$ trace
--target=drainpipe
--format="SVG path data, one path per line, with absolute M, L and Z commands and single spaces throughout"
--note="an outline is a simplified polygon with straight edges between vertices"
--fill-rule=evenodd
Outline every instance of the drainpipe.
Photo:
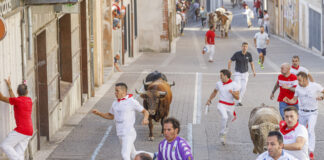
M 25 10 L 23 9 L 21 13 L 21 25 L 20 23 L 21 27 L 21 48 L 22 64 L 22 83 L 24 83 L 26 79 L 26 56 L 25 51 L 26 37 L 25 24 L 26 26 L 25 19 Z
M 32 26 L 32 13 L 30 5 L 27 9 L 28 15 L 27 13 L 28 19 L 27 17 L 28 21 L 28 36 L 29 40 L 28 55 L 28 56 L 29 61 L 32 57 L 33 53 L 33 36 L 32 31 L 33 33 Z

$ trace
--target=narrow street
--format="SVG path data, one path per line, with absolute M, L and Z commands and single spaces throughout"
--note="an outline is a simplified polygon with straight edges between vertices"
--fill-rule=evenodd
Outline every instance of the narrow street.
M 108 112 L 115 97 L 113 83 L 118 82 L 125 82 L 129 88 L 129 93 L 135 94 L 135 89 L 141 90 L 142 86 L 142 81 L 148 73 L 157 70 L 166 74 L 169 81 L 175 81 L 176 86 L 172 87 L 173 97 L 169 116 L 179 119 L 181 123 L 181 129 L 180 136 L 184 137 L 192 146 L 195 160 L 241 160 L 254 159 L 258 156 L 252 153 L 253 148 L 248 129 L 248 121 L 251 110 L 263 103 L 278 107 L 278 102 L 269 100 L 270 94 L 280 71 L 280 65 L 285 62 L 291 63 L 292 56 L 297 55 L 301 58 L 301 65 L 309 69 L 316 82 L 324 85 L 324 59 L 275 36 L 271 36 L 264 67 L 262 71 L 257 62 L 258 55 L 253 44 L 253 36 L 259 29 L 255 23 L 251 30 L 247 28 L 244 16 L 240 14 L 243 10 L 233 9 L 234 17 L 229 37 L 225 39 L 221 38 L 216 39 L 214 63 L 208 63 L 208 55 L 202 55 L 201 50 L 204 45 L 204 35 L 208 28 L 201 29 L 200 22 L 189 24 L 185 30 L 184 34 L 176 43 L 176 50 L 172 53 L 143 53 L 141 57 L 129 65 L 122 68 L 124 72 L 115 74 L 107 84 L 109 84 L 101 98 L 95 104 L 94 108 L 104 112 Z M 245 41 L 249 43 L 249 50 L 252 54 L 257 74 L 254 78 L 251 73 L 242 106 L 236 108 L 237 120 L 232 123 L 227 138 L 227 143 L 224 147 L 220 142 L 218 135 L 220 124 L 220 116 L 216 110 L 217 98 L 213 101 L 208 115 L 204 115 L 205 104 L 216 83 L 219 79 L 219 71 L 227 67 L 227 63 L 233 53 L 241 49 L 241 44 Z M 73 125 L 74 129 L 57 147 L 50 155 L 49 160 L 68 159 L 90 159 L 94 158 L 100 160 L 116 160 L 121 159 L 120 146 L 113 121 L 103 119 L 86 111 L 86 115 L 79 124 Z M 154 134 L 155 138 L 153 142 L 147 140 L 149 131 L 147 126 L 141 126 L 142 115 L 138 114 L 135 127 L 137 132 L 137 138 L 135 144 L 136 149 L 151 152 L 157 152 L 159 142 L 164 138 L 160 135 L 161 127 L 157 122 L 154 126 Z M 324 133 L 324 127 L 320 122 L 324 121 L 324 104 L 320 101 L 318 121 L 316 128 L 316 146 L 315 155 L 316 159 L 324 159 L 324 153 L 319 151 L 324 150 Z M 141 98 L 135 95 L 138 101 L 142 102 Z

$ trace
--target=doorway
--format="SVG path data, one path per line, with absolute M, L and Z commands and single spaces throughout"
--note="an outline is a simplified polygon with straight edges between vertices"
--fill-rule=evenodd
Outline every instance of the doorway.
M 48 95 L 47 74 L 47 68 L 46 49 L 46 30 L 36 36 L 36 57 L 35 55 L 36 61 L 35 59 L 36 65 L 36 93 L 37 97 L 36 101 L 37 119 L 37 126 L 38 150 L 40 149 L 40 141 L 41 137 L 46 137 L 48 141 L 49 139 L 49 122 L 48 101 Z

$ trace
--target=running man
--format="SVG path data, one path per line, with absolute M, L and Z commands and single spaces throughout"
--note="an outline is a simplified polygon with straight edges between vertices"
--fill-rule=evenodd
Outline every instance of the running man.
M 267 138 L 267 151 L 263 152 L 265 153 L 260 154 L 256 160 L 297 160 L 297 159 L 288 153 L 282 150 L 284 145 L 283 142 L 283 138 L 282 134 L 278 131 L 270 131 Z
M 216 97 L 217 93 L 219 93 L 219 102 L 217 106 L 219 112 L 222 118 L 221 123 L 221 130 L 219 134 L 220 138 L 222 144 L 225 145 L 226 138 L 226 134 L 228 133 L 229 128 L 229 124 L 233 119 L 235 115 L 234 108 L 235 110 L 235 104 L 234 99 L 239 100 L 239 87 L 234 81 L 233 83 L 231 79 L 231 74 L 229 70 L 225 69 L 224 69 L 220 71 L 220 81 L 217 82 L 215 88 L 207 101 L 206 105 L 210 105 L 211 104 L 213 99 Z
M 149 115 L 148 111 L 143 108 L 139 103 L 139 102 L 134 99 L 131 94 L 127 94 L 127 85 L 124 83 L 117 83 L 115 86 L 115 95 L 117 99 L 114 101 L 110 110 L 108 113 L 102 113 L 95 109 L 91 112 L 103 118 L 115 121 L 116 125 L 116 131 L 120 141 L 121 145 L 121 153 L 123 160 L 129 160 L 134 159 L 137 153 L 135 149 L 134 143 L 136 138 L 136 131 L 134 127 L 135 119 L 135 111 L 140 112 L 144 115 L 142 122 L 143 125 L 147 125 L 149 123 L 148 119 Z
M 290 99 L 294 97 L 295 89 L 297 86 L 297 77 L 293 74 L 290 73 L 290 67 L 289 63 L 283 63 L 281 66 L 281 73 L 278 77 L 278 79 L 276 83 L 270 96 L 271 101 L 272 100 L 274 99 L 274 95 L 277 89 L 280 87 L 280 91 L 277 100 L 279 103 L 279 110 L 283 120 L 284 118 L 284 109 L 288 106 L 295 106 L 297 109 L 298 111 L 298 101 L 297 101 L 294 103 L 288 103 L 284 102 L 283 98 L 287 97 Z
M 307 129 L 302 125 L 298 123 L 298 117 L 299 119 L 297 107 L 292 106 L 288 106 L 284 111 L 284 121 L 280 121 L 280 133 L 283 135 L 284 145 L 283 147 L 284 151 L 293 156 L 297 159 L 300 160 L 309 160 L 308 153 L 308 136 Z
M 264 27 L 262 26 L 260 26 L 260 32 L 256 33 L 254 37 L 254 44 L 257 49 L 258 53 L 259 53 L 259 57 L 258 64 L 260 64 L 261 69 L 264 69 L 264 65 L 263 67 L 265 57 L 266 55 L 266 47 L 269 45 L 270 41 L 267 33 L 264 32 Z
M 159 150 L 157 160 L 177 160 L 181 159 L 186 160 L 193 160 L 193 156 L 192 154 L 190 145 L 187 143 L 185 139 L 177 135 L 180 133 L 180 124 L 178 120 L 174 118 L 170 117 L 172 118 L 168 118 L 163 121 L 163 132 L 165 139 L 160 142 L 158 149 Z
M 312 82 L 314 82 L 314 80 L 312 76 L 309 72 L 309 70 L 302 66 L 300 66 L 300 60 L 299 56 L 293 56 L 292 61 L 292 65 L 290 71 L 292 74 L 297 75 L 300 71 L 301 73 L 301 71 L 306 73 L 308 75 L 308 79 Z
M 245 12 L 241 13 L 246 15 L 246 21 L 249 29 L 252 25 L 251 19 L 254 19 L 254 14 L 252 10 L 247 6 L 249 5 L 247 5 L 243 8 L 245 8 Z
M 211 25 L 209 31 L 206 32 L 205 39 L 205 45 L 207 48 L 207 52 L 211 53 L 209 55 L 209 61 L 207 62 L 213 62 L 213 59 L 215 51 L 215 37 L 219 38 L 220 37 L 216 36 L 215 31 L 215 26 Z
M 248 70 L 248 63 L 250 63 L 252 71 L 253 71 L 253 75 L 255 78 L 256 74 L 255 69 L 251 53 L 247 51 L 248 49 L 248 44 L 247 42 L 243 42 L 242 45 L 242 50 L 235 53 L 234 54 L 231 58 L 228 63 L 228 70 L 231 71 L 231 67 L 232 61 L 235 61 L 235 71 L 233 75 L 234 77 L 234 81 L 239 85 L 240 89 L 240 94 L 239 99 L 237 102 L 237 106 L 242 106 L 243 104 L 241 103 L 244 95 L 245 93 L 249 75 Z
M 308 126 L 309 144 L 310 159 L 314 159 L 315 141 L 315 126 L 317 121 L 318 111 L 318 101 L 324 99 L 324 96 L 318 96 L 320 92 L 321 93 L 324 94 L 324 89 L 320 84 L 313 82 L 309 82 L 308 76 L 307 73 L 303 72 L 299 72 L 297 75 L 299 86 L 296 88 L 294 97 L 291 99 L 285 97 L 284 100 L 287 103 L 295 103 L 298 99 L 300 100 L 299 113 L 299 123 L 305 126 L 305 127 Z

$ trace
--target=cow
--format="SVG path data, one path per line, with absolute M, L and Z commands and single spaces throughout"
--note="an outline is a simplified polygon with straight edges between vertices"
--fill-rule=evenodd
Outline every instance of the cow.
M 149 141 L 153 141 L 154 140 L 153 133 L 153 120 L 157 121 L 156 122 L 160 121 L 162 128 L 161 134 L 163 135 L 163 120 L 168 116 L 171 102 L 172 102 L 172 97 L 171 86 L 175 85 L 174 81 L 172 84 L 167 82 L 166 80 L 166 76 L 163 74 L 157 74 L 161 76 L 160 77 L 155 75 L 158 75 L 154 73 L 155 74 L 149 74 L 146 78 L 146 79 L 150 79 L 153 81 L 143 81 L 144 88 L 146 88 L 144 92 L 139 92 L 135 90 L 137 94 L 139 94 L 142 99 L 143 97 L 143 105 L 146 110 L 148 110 L 149 114 L 149 125 L 148 123 L 149 129 Z
M 222 35 L 222 38 L 225 32 L 225 37 L 228 37 L 228 33 L 230 28 L 233 17 L 232 12 L 228 11 L 224 11 L 226 10 L 222 8 L 220 8 L 215 12 L 216 14 L 217 20 L 218 22 L 216 23 L 220 24 L 221 37 Z
M 251 139 L 254 145 L 253 153 L 257 154 L 258 153 L 262 153 L 267 149 L 267 145 L 266 143 L 268 134 L 270 131 L 279 130 L 279 124 L 281 120 L 281 117 L 278 110 L 274 107 L 264 105 L 263 103 L 260 107 L 256 107 L 251 111 L 248 125 L 250 133 Z

